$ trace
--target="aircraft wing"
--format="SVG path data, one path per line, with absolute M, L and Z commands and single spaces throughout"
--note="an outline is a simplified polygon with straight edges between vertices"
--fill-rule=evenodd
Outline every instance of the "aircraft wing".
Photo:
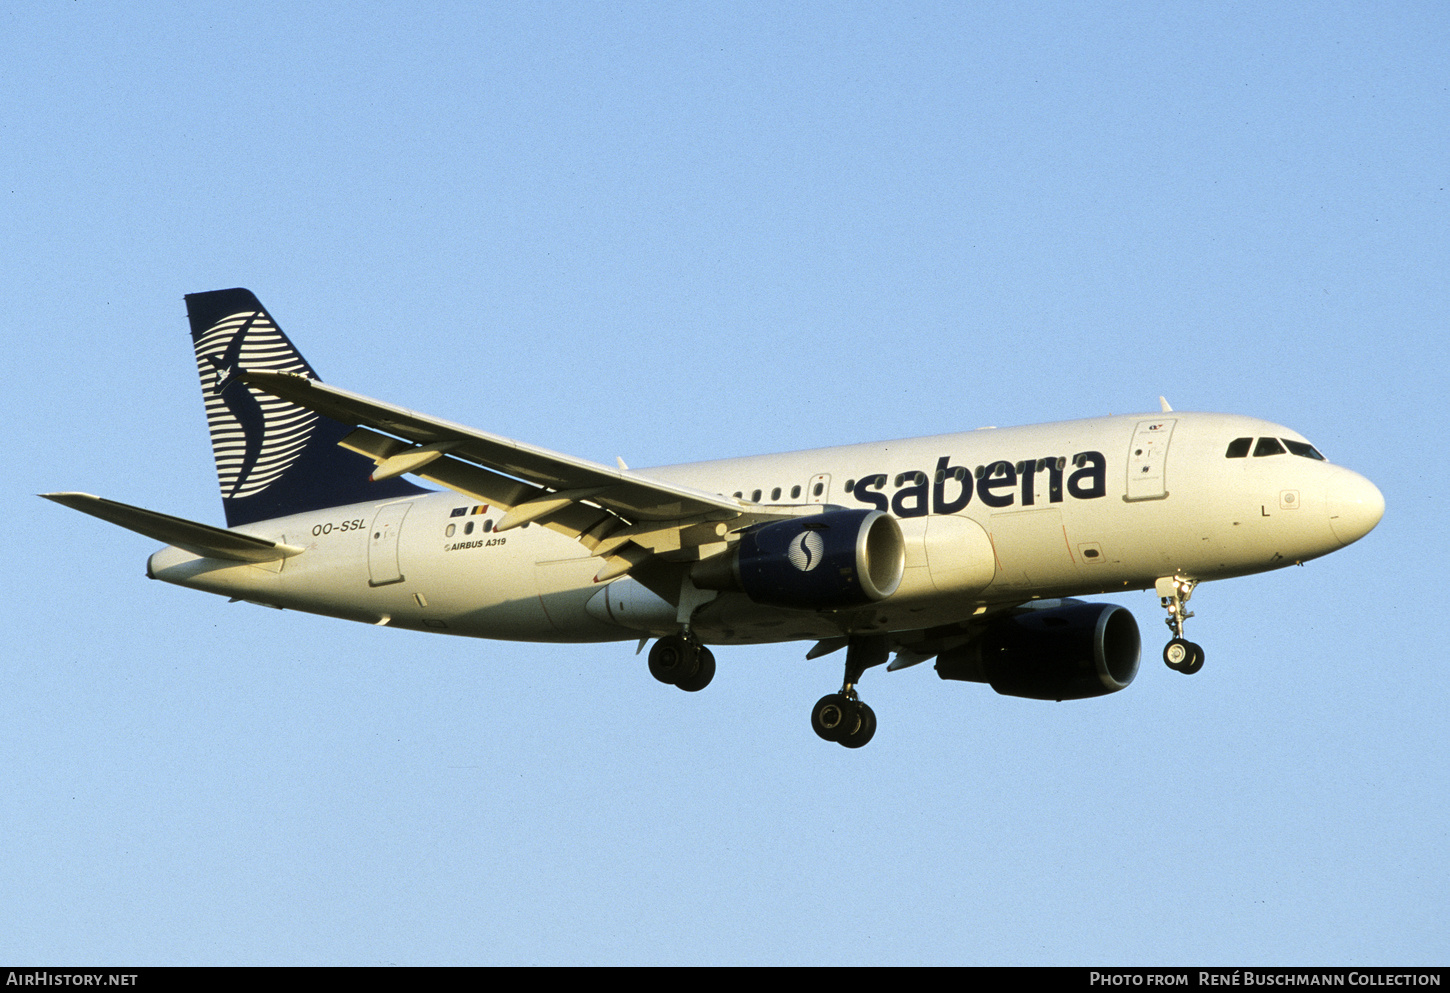
M 167 515 L 85 493 L 64 492 L 60 493 L 39 494 L 44 498 L 201 556 L 250 563 L 274 561 L 302 553 L 305 549 Z
M 756 521 L 795 515 L 786 508 L 759 508 L 719 494 L 667 482 L 494 435 L 371 399 L 299 374 L 252 370 L 242 372 L 241 379 L 261 390 L 313 410 L 337 421 L 359 427 L 339 444 L 375 459 L 374 480 L 408 472 L 504 510 L 495 530 L 505 530 L 534 521 L 579 540 L 594 555 L 605 560 L 596 581 L 615 578 L 654 558 L 687 563 L 725 549 L 726 534 Z M 650 587 L 675 585 L 670 598 L 679 596 L 677 583 L 646 582 Z

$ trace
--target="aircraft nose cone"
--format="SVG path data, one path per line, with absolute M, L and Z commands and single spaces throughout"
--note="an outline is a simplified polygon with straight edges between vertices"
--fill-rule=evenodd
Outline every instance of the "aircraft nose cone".
M 1347 545 L 1361 538 L 1376 526 L 1382 517 L 1385 505 L 1382 493 L 1366 478 L 1348 470 L 1344 470 L 1329 486 L 1327 500 L 1331 528 L 1340 544 Z

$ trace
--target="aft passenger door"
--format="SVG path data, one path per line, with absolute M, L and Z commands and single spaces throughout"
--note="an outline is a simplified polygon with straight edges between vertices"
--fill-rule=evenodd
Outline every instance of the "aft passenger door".
M 368 559 L 370 586 L 375 587 L 403 581 L 404 577 L 401 572 L 398 554 L 399 540 L 402 522 L 411 506 L 409 501 L 384 505 L 376 513 L 369 536 Z

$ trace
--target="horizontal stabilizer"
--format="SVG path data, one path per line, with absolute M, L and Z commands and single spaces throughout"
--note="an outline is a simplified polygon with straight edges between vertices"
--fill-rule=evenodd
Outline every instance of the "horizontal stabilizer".
M 39 494 L 44 498 L 201 556 L 251 563 L 273 561 L 300 554 L 304 549 L 186 520 L 84 493 L 66 492 L 62 493 Z

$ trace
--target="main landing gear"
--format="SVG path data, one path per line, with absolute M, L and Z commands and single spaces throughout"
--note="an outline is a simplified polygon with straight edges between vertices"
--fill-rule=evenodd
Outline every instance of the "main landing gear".
M 888 652 L 888 641 L 883 635 L 849 639 L 843 685 L 841 692 L 829 694 L 816 703 L 811 715 L 812 729 L 824 740 L 838 743 L 848 748 L 858 748 L 868 743 L 874 735 L 877 725 L 874 711 L 859 699 L 855 686 L 865 669 L 885 662 Z
M 714 655 L 690 633 L 662 637 L 653 645 L 649 653 L 648 662 L 650 672 L 657 680 L 689 692 L 696 692 L 705 688 L 712 680 L 716 670 Z
M 1161 603 L 1170 615 L 1164 620 L 1174 635 L 1164 648 L 1163 655 L 1164 662 L 1170 669 L 1185 674 L 1194 674 L 1202 669 L 1204 662 L 1204 652 L 1200 645 L 1183 639 L 1183 623 L 1194 614 L 1185 607 L 1198 581 L 1182 576 L 1176 575 L 1158 579 L 1155 585 Z

